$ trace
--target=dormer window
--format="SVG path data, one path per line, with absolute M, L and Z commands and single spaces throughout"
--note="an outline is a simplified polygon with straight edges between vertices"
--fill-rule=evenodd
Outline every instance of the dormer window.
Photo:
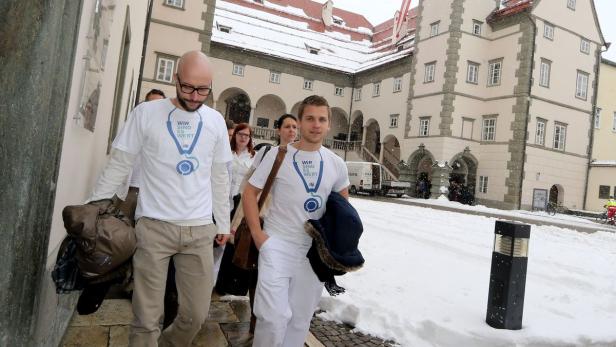
M 341 26 L 344 25 L 344 20 L 341 18 L 336 16 L 332 16 L 333 22 L 334 24 L 341 25 Z
M 318 55 L 318 54 L 320 50 L 319 48 L 313 47 L 306 44 L 306 47 L 307 51 L 311 54 Z
M 252 0 L 256 3 L 262 4 L 265 2 L 262 0 Z
M 219 23 L 217 23 L 217 29 L 222 32 L 226 33 L 230 33 L 232 28 L 229 26 L 223 25 Z

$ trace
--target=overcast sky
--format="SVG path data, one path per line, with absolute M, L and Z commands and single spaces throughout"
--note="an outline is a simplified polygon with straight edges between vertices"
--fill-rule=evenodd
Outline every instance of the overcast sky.
M 334 6 L 340 8 L 359 13 L 363 15 L 373 24 L 378 24 L 390 18 L 392 18 L 396 10 L 400 8 L 402 0 L 334 0 Z M 616 21 L 613 14 L 616 14 L 616 0 L 595 0 L 596 5 L 603 34 L 606 41 L 614 43 L 608 52 L 604 53 L 604 57 L 616 61 Z M 416 6 L 418 0 L 412 0 L 412 6 Z M 320 2 L 324 2 L 327 0 L 316 0 Z

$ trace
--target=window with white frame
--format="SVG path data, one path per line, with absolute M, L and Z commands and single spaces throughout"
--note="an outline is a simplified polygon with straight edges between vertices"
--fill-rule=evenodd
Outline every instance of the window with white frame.
M 541 59 L 540 68 L 539 85 L 545 87 L 549 87 L 550 83 L 551 65 L 551 61 L 550 61 L 546 59 Z
M 599 129 L 600 128 L 601 112 L 602 109 L 600 108 L 596 108 L 595 112 L 594 123 L 594 127 L 595 129 Z
M 355 88 L 354 93 L 354 101 L 360 101 L 361 99 L 361 95 L 362 89 L 361 87 L 359 88 Z
M 399 114 L 393 114 L 391 115 L 390 116 L 390 128 L 397 128 L 398 126 L 398 124 Z
M 478 84 L 479 67 L 478 63 L 468 61 L 467 72 L 467 77 L 466 81 L 467 83 Z
M 184 0 L 165 0 L 165 5 L 166 5 L 178 8 L 183 8 L 184 6 Z
M 566 134 L 567 126 L 563 124 L 557 123 L 555 124 L 554 135 L 553 148 L 557 150 L 565 150 L 566 136 Z
M 488 87 L 489 86 L 495 86 L 500 85 L 501 81 L 502 69 L 502 65 L 503 59 L 501 58 L 502 59 L 493 60 L 489 62 Z
M 311 46 L 310 46 L 307 44 L 305 44 L 307 51 L 311 54 L 319 55 L 318 54 L 320 50 L 321 49 Z
M 308 90 L 312 90 L 313 88 L 313 80 L 305 79 L 303 85 L 303 89 Z
M 590 52 L 590 41 L 584 38 L 581 38 L 580 46 L 580 50 L 582 53 L 589 54 Z
M 484 118 L 483 120 L 482 133 L 482 141 L 495 141 L 496 122 L 496 118 L 492 117 L 490 118 Z
M 613 117 L 612 131 L 615 132 L 616 132 L 616 112 L 614 112 Z
M 335 93 L 333 93 L 337 96 L 343 96 L 344 94 L 344 89 L 343 87 L 335 86 Z
M 393 83 L 393 92 L 396 93 L 401 91 L 402 89 L 402 77 L 395 77 Z
M 473 20 L 472 33 L 477 36 L 481 36 L 482 32 L 482 25 L 483 23 L 477 20 Z
M 244 76 L 245 65 L 241 64 L 234 63 L 233 66 L 232 74 L 238 76 Z
M 420 119 L 419 132 L 419 136 L 424 137 L 429 136 L 430 121 L 430 117 L 421 117 Z
M 545 22 L 544 25 L 544 37 L 549 39 L 552 40 L 554 39 L 554 26 L 551 24 L 547 22 Z
M 547 121 L 543 119 L 538 118 L 537 121 L 536 129 L 535 144 L 542 146 L 546 145 L 545 144 L 545 140 L 546 128 Z
M 427 83 L 434 82 L 435 76 L 435 74 L 436 62 L 433 62 L 425 64 L 425 68 L 424 83 Z
M 435 36 L 439 34 L 439 29 L 440 21 L 438 21 L 431 24 L 430 25 L 430 37 L 431 37 Z
M 373 84 L 373 94 L 372 92 L 373 97 L 377 97 L 381 95 L 380 94 L 381 82 L 376 82 L 374 83 Z
M 479 188 L 479 193 L 487 194 L 488 192 L 488 177 L 486 176 L 480 176 L 479 179 L 479 185 L 478 190 Z
M 270 80 L 269 78 L 270 83 L 272 83 L 279 84 L 280 82 L 281 77 L 281 73 L 279 72 L 274 71 L 270 71 Z
M 173 79 L 173 74 L 175 70 L 176 59 L 166 57 L 158 56 L 157 67 L 156 80 L 162 82 L 171 83 Z
M 567 0 L 567 7 L 572 10 L 575 10 L 576 4 L 576 0 Z
M 216 25 L 217 25 L 217 29 L 222 32 L 226 33 L 230 33 L 232 29 L 230 26 L 224 25 L 217 22 Z
M 586 100 L 587 98 L 587 94 L 589 75 L 588 73 L 578 70 L 577 73 L 576 86 L 576 90 L 575 97 L 581 99 Z

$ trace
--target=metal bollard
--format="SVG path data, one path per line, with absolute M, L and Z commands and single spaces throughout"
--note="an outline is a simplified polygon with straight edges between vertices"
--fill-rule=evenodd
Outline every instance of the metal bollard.
M 530 234 L 530 225 L 501 221 L 496 221 L 495 228 L 494 248 L 493 248 L 486 321 L 489 326 L 500 329 L 518 330 L 522 328 L 522 322 L 528 255 L 528 245 Z

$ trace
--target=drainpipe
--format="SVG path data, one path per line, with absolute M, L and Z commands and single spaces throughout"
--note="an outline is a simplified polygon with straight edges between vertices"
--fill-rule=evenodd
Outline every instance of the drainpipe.
M 520 179 L 519 184 L 519 194 L 517 206 L 517 209 L 521 209 L 522 202 L 523 188 L 523 184 L 525 172 L 526 152 L 528 137 L 528 130 L 530 115 L 530 109 L 532 92 L 532 88 L 534 83 L 533 79 L 533 75 L 535 63 L 534 58 L 535 58 L 537 27 L 535 22 L 529 12 L 526 12 L 527 17 L 531 24 L 533 29 L 532 40 L 531 60 L 530 73 L 529 78 L 530 78 L 527 95 L 527 102 L 526 117 L 524 129 L 524 138 L 522 152 L 522 163 Z
M 147 44 L 149 36 L 149 31 L 152 12 L 153 4 L 153 0 L 149 0 L 145 26 L 144 33 L 144 39 L 143 43 L 139 75 L 137 87 L 137 96 L 135 99 L 135 107 L 139 104 L 140 100 L 142 83 L 143 73 L 144 66 L 147 49 Z
M 346 162 L 347 158 L 348 146 L 350 142 L 351 129 L 352 123 L 352 114 L 354 97 L 355 87 L 355 76 L 353 76 L 352 81 L 352 87 L 350 105 L 349 111 L 347 139 L 345 146 L 344 155 L 344 161 Z
M 601 53 L 608 51 L 606 46 L 606 50 L 598 49 L 596 54 L 595 75 L 595 80 L 593 84 L 594 92 L 593 90 L 592 110 L 592 114 L 590 118 L 590 135 L 588 153 L 588 161 L 586 173 L 582 209 L 585 211 L 588 192 L 588 186 L 590 170 L 590 165 L 591 165 L 594 142 L 595 129 L 594 124 L 597 111 L 598 90 L 600 70 L 601 58 Z

